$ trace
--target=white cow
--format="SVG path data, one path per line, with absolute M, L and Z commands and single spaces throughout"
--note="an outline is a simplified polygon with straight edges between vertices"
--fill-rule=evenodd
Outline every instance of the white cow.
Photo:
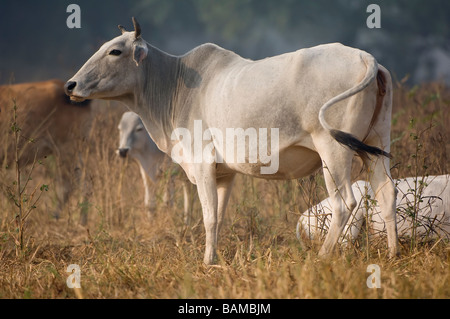
M 387 229 L 390 257 L 398 254 L 395 206 L 395 190 L 389 171 L 390 132 L 392 104 L 392 81 L 388 71 L 366 52 L 335 43 L 318 46 L 257 61 L 245 59 L 233 52 L 212 44 L 204 44 L 181 56 L 170 55 L 150 45 L 142 38 L 140 25 L 133 19 L 135 30 L 127 33 L 121 26 L 122 34 L 103 45 L 65 85 L 66 93 L 75 101 L 90 99 L 111 99 L 121 101 L 140 116 L 152 138 L 161 150 L 172 157 L 182 154 L 186 160 L 179 162 L 192 183 L 196 184 L 202 208 L 206 237 L 204 261 L 208 265 L 215 262 L 218 237 L 235 175 L 239 173 L 267 179 L 294 179 L 304 177 L 323 167 L 327 189 L 332 199 L 334 212 L 329 232 L 319 253 L 320 257 L 331 254 L 356 203 L 351 187 L 352 159 L 356 152 L 370 169 L 370 183 L 376 194 Z M 259 131 L 259 145 L 252 139 Z M 262 153 L 270 145 L 272 150 L 267 154 Z M 270 136 L 260 137 L 270 129 Z
M 144 202 L 150 218 L 153 216 L 156 206 L 156 193 L 159 180 L 164 177 L 164 173 L 175 174 L 183 174 L 181 179 L 182 183 L 184 199 L 184 221 L 188 225 L 190 216 L 190 186 L 188 181 L 183 172 L 178 172 L 178 169 L 173 170 L 173 165 L 171 165 L 171 159 L 164 153 L 160 151 L 150 137 L 138 115 L 133 112 L 125 112 L 122 116 L 118 126 L 119 132 L 119 147 L 117 151 L 120 156 L 124 158 L 128 155 L 135 159 L 139 165 L 140 171 L 144 186 L 145 198 Z M 169 205 L 173 196 L 173 179 L 170 175 L 167 179 L 167 186 L 164 190 L 164 202 Z
M 394 180 L 398 191 L 396 204 L 398 213 L 397 218 L 397 224 L 399 236 L 411 236 L 414 223 L 416 236 L 423 238 L 434 238 L 439 237 L 450 238 L 450 175 L 438 175 L 440 176 L 416 177 L 410 177 L 402 179 Z M 362 226 L 368 216 L 375 235 L 379 235 L 387 230 L 380 214 L 380 209 L 375 200 L 375 196 L 369 183 L 365 181 L 358 181 L 351 185 L 358 204 L 354 210 L 343 232 L 342 242 L 353 241 L 358 237 Z M 318 204 L 310 208 L 301 215 L 297 224 L 297 236 L 299 240 L 316 238 L 326 233 L 330 225 L 330 217 L 333 213 L 330 198 L 326 198 Z

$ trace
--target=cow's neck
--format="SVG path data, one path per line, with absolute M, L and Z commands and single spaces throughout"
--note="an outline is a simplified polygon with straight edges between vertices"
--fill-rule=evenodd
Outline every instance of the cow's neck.
M 148 45 L 149 50 L 147 59 L 143 60 L 139 82 L 141 86 L 136 87 L 134 105 L 131 109 L 140 116 L 152 138 L 161 150 L 167 153 L 170 151 L 171 140 L 170 139 L 174 124 L 174 113 L 182 94 L 182 90 L 179 86 L 179 77 L 181 65 L 180 58 L 167 54 L 152 46 Z
M 134 108 L 136 113 L 140 116 L 152 138 L 161 150 L 170 155 L 171 147 L 175 142 L 171 140 L 171 135 L 176 125 L 180 124 L 179 120 L 183 119 L 191 110 L 191 105 L 204 81 L 203 76 L 204 68 L 209 64 L 205 62 L 209 52 L 216 50 L 217 46 L 213 45 L 200 46 L 180 57 L 170 55 L 148 44 L 148 58 L 142 61 L 141 75 L 142 77 L 139 82 L 142 86 L 136 88 Z

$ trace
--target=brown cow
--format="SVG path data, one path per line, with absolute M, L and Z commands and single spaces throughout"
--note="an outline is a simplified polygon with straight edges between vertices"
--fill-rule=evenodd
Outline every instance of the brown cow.
M 17 124 L 20 129 L 20 142 L 19 146 L 20 166 L 24 167 L 32 163 L 35 159 L 40 160 L 50 155 L 54 156 L 58 172 L 59 186 L 56 190 L 59 203 L 58 210 L 62 209 L 62 205 L 67 201 L 70 190 L 71 178 L 78 163 L 77 145 L 88 132 L 91 115 L 90 101 L 76 104 L 70 101 L 64 92 L 64 82 L 57 80 L 49 80 L 49 81 L 7 85 L 0 86 L 0 163 L 2 163 L 2 169 L 9 167 L 14 164 L 15 157 L 13 133 L 11 127 L 13 120 L 13 105 L 17 105 Z M 57 217 L 60 212 L 55 211 Z

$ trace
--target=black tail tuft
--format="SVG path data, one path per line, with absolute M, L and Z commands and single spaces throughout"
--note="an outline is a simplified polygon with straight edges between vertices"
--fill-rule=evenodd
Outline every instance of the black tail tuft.
M 360 157 L 364 159 L 368 158 L 368 154 L 379 156 L 381 155 L 392 159 L 392 155 L 376 147 L 367 145 L 359 140 L 354 136 L 348 133 L 343 132 L 338 130 L 331 130 L 330 133 L 335 140 L 339 142 L 339 143 L 348 147 L 352 150 L 356 152 Z

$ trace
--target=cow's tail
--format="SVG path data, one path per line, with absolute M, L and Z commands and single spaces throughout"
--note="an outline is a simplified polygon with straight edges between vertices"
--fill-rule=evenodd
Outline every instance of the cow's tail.
M 382 155 L 391 158 L 390 154 L 377 147 L 367 145 L 351 134 L 335 129 L 329 126 L 325 119 L 325 112 L 330 106 L 354 95 L 363 90 L 376 78 L 378 71 L 378 64 L 374 57 L 366 53 L 361 53 L 361 58 L 364 62 L 366 64 L 367 70 L 366 74 L 362 81 L 357 85 L 331 99 L 322 106 L 319 112 L 319 120 L 321 124 L 330 134 L 336 141 L 354 151 L 362 158 L 367 158 L 367 154 L 379 156 Z

